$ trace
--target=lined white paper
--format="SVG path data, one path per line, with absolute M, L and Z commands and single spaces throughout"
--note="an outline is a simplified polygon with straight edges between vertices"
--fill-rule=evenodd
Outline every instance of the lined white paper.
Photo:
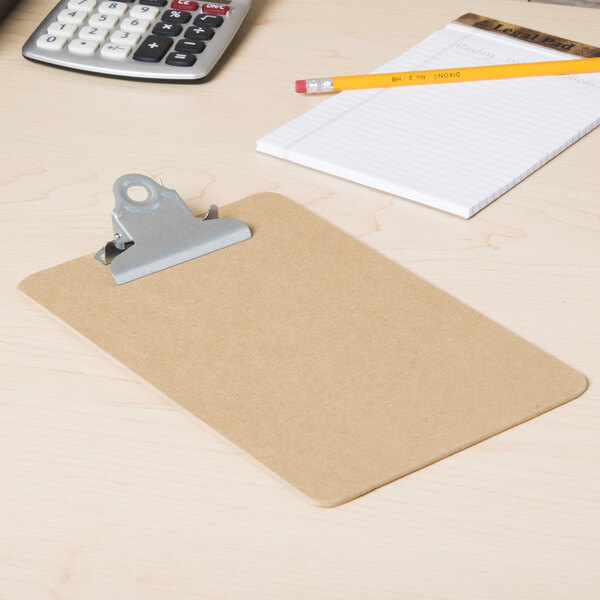
M 585 74 L 352 91 L 337 94 L 306 113 L 258 140 L 257 150 L 467 218 L 473 215 L 584 135 L 600 124 L 600 74 Z M 567 59 L 574 56 L 456 23 L 452 23 L 373 72 L 390 72 Z

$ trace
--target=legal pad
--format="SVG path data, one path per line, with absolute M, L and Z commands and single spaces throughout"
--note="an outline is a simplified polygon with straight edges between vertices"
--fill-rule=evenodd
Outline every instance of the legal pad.
M 430 85 L 342 92 L 260 139 L 257 144 L 257 150 L 335 175 L 467 218 L 473 215 L 580 138 L 600 123 L 600 74 L 587 74 Z M 474 14 L 467 14 L 379 68 L 375 73 L 477 66 L 600 56 L 599 49 Z M 352 75 L 356 73 L 330 73 L 324 64 L 322 73 L 297 74 L 302 77 Z
M 242 219 L 252 230 L 251 239 L 117 287 L 108 268 L 89 255 L 32 275 L 20 284 L 21 290 L 151 385 L 156 392 L 186 409 L 292 486 L 308 500 L 322 507 L 340 504 L 566 402 L 585 391 L 586 379 L 579 373 L 297 205 L 276 194 L 262 194 L 221 208 L 221 215 Z

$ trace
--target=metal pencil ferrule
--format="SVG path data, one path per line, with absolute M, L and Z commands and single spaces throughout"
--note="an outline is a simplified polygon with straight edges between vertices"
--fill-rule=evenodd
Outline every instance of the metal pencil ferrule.
M 318 78 L 314 79 L 306 79 L 306 94 L 321 93 L 328 93 L 333 91 L 333 83 L 332 78 Z

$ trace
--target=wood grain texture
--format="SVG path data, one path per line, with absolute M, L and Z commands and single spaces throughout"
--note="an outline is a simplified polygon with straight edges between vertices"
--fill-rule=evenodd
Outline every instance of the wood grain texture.
M 552 4 L 559 4 L 576 6 L 585 7 L 596 8 L 600 8 L 600 0 L 527 0 L 534 2 L 546 2 Z
M 600 367 L 600 211 L 595 174 L 600 153 L 600 132 L 594 131 L 469 221 L 463 220 L 254 152 L 255 140 L 321 100 L 292 94 L 294 78 L 365 71 L 395 56 L 462 13 L 474 11 L 598 46 L 599 11 L 536 3 L 456 0 L 419 2 L 372 0 L 368 12 L 381 18 L 365 22 L 363 2 L 258 0 L 223 66 L 206 86 L 161 85 L 96 78 L 23 61 L 19 47 L 51 6 L 45 1 L 22 2 L 0 28 L 2 94 L 0 185 L 2 276 L 0 283 L 0 599 L 177 599 L 292 598 L 531 599 L 596 598 L 600 583 L 600 399 L 596 384 Z M 159 176 L 197 211 L 259 192 L 276 191 L 291 198 L 587 375 L 591 385 L 584 397 L 339 508 L 324 511 L 307 505 L 246 459 L 146 389 L 15 291 L 18 282 L 33 272 L 95 250 L 111 235 L 112 182 L 126 171 Z

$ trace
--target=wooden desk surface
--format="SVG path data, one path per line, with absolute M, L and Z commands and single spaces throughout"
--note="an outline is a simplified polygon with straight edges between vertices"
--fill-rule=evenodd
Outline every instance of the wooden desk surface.
M 600 10 L 507 1 L 305 1 L 256 0 L 248 21 L 218 74 L 207 85 L 162 85 L 92 77 L 27 62 L 19 56 L 22 43 L 51 6 L 50 0 L 22 2 L 0 29 L 1 90 L 0 237 L 2 249 L 0 379 L 0 593 L 1 599 L 277 599 L 288 598 L 533 599 L 597 599 L 600 586 L 600 348 L 600 200 L 597 182 L 600 130 L 591 133 L 471 220 L 467 221 L 254 152 L 255 140 L 321 100 L 293 94 L 293 80 L 298 77 L 365 72 L 395 56 L 463 12 L 475 11 L 599 46 Z M 111 237 L 112 182 L 127 171 L 160 177 L 197 211 L 266 190 L 283 193 L 586 374 L 592 385 L 582 398 L 339 508 L 319 509 L 306 504 L 243 455 L 133 381 L 125 372 L 16 292 L 17 282 L 33 272 L 94 250 Z

